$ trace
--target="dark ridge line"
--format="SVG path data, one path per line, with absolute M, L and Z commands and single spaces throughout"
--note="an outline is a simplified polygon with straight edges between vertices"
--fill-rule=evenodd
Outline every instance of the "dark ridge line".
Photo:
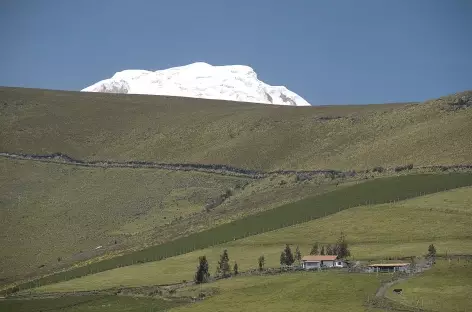
M 221 164 L 176 163 L 161 163 L 146 161 L 127 161 L 123 162 L 106 160 L 86 161 L 75 159 L 65 154 L 58 152 L 50 154 L 34 154 L 18 153 L 0 152 L 0 156 L 11 159 L 29 160 L 53 163 L 82 166 L 86 167 L 109 168 L 150 168 L 181 171 L 193 171 L 224 175 L 242 176 L 254 179 L 259 179 L 264 178 L 270 175 L 304 175 L 308 176 L 321 175 L 336 177 L 356 176 L 359 173 L 368 173 L 376 170 L 362 170 L 358 171 L 352 170 L 345 171 L 329 169 L 315 170 L 285 170 L 265 171 L 242 168 Z M 440 170 L 444 171 L 452 169 L 472 169 L 472 164 L 457 164 L 455 165 L 443 165 L 421 166 L 416 166 L 415 169 L 421 169 Z M 390 168 L 382 168 L 382 171 L 393 172 L 408 170 L 406 166 L 399 166 Z
M 268 171 L 270 172 L 234 167 L 229 165 L 217 164 L 178 163 L 159 163 L 147 161 L 131 161 L 121 162 L 105 160 L 91 161 L 85 161 L 73 158 L 63 153 L 41 154 L 10 153 L 6 152 L 0 152 L 0 156 L 7 158 L 13 159 L 30 160 L 55 163 L 76 165 L 88 167 L 117 168 L 151 168 L 186 171 L 196 171 L 221 174 L 226 175 L 230 174 L 237 175 L 246 176 L 257 179 L 266 177 L 267 175 L 278 174 L 309 174 L 313 175 L 322 174 L 342 174 L 342 171 L 334 170 L 320 170 L 304 171 L 288 170 Z

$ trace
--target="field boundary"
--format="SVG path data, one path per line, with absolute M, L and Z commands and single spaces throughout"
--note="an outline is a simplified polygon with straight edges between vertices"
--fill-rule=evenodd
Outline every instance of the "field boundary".
M 177 163 L 163 163 L 147 161 L 139 161 L 133 160 L 120 162 L 118 161 L 105 160 L 87 161 L 76 159 L 62 153 L 42 154 L 28 154 L 20 153 L 0 152 L 0 157 L 17 160 L 26 160 L 67 165 L 72 165 L 85 167 L 108 168 L 154 169 L 158 169 L 178 171 L 194 171 L 214 174 L 225 175 L 240 176 L 255 179 L 260 179 L 272 175 L 301 175 L 310 176 L 323 175 L 333 177 L 338 177 L 355 176 L 359 173 L 378 172 L 392 173 L 394 172 L 409 171 L 413 169 L 420 170 L 437 170 L 441 171 L 454 170 L 463 170 L 472 169 L 472 164 L 441 165 L 423 166 L 398 166 L 390 168 L 375 167 L 371 170 L 368 169 L 359 171 L 351 170 L 344 171 L 331 169 L 309 170 L 287 170 L 265 171 L 241 168 L 220 164 Z

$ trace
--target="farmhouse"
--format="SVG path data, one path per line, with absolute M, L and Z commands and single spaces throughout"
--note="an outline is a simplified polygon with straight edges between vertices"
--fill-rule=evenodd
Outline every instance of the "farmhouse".
M 307 256 L 302 257 L 302 268 L 307 269 L 316 269 L 324 267 L 333 268 L 341 268 L 346 266 L 344 261 L 339 259 L 338 259 L 336 255 L 311 255 Z
M 404 272 L 408 271 L 410 264 L 408 263 L 383 263 L 379 264 L 372 264 L 368 265 L 370 273 L 371 272 L 396 272 L 401 271 L 399 272 Z

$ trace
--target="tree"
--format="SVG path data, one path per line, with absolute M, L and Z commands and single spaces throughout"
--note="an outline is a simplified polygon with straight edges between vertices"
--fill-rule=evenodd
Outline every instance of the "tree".
M 416 260 L 414 256 L 411 257 L 410 269 L 413 271 L 417 270 L 416 269 Z
M 433 262 L 436 256 L 436 249 L 434 245 L 435 244 L 430 244 L 428 248 L 428 252 L 427 256 L 428 258 L 432 258 L 433 260 Z
M 280 263 L 281 265 L 285 265 L 286 263 L 286 256 L 284 251 L 282 251 L 280 257 Z
M 325 247 L 326 246 L 322 245 L 320 253 L 320 255 L 325 255 L 326 254 L 325 249 Z
M 295 259 L 298 263 L 300 265 L 302 257 L 299 247 L 298 245 L 296 248 L 295 255 Z
M 234 275 L 238 275 L 239 273 L 238 269 L 238 265 L 236 261 L 233 268 Z
M 326 255 L 333 255 L 333 249 L 331 245 L 329 243 L 326 247 Z
M 203 283 L 207 282 L 210 276 L 209 271 L 209 267 L 208 262 L 206 258 L 206 256 L 200 256 L 199 259 L 199 264 L 197 267 L 197 271 L 194 279 L 197 284 Z
M 262 271 L 264 267 L 265 261 L 264 255 L 262 255 L 258 258 L 258 262 L 259 270 Z
M 285 258 L 285 264 L 287 265 L 291 265 L 293 264 L 295 260 L 290 247 L 289 244 L 287 244 L 284 250 Z
M 218 263 L 217 273 L 222 273 L 223 277 L 226 277 L 230 275 L 230 271 L 229 258 L 227 250 L 225 248 L 222 255 L 220 255 L 220 259 Z
M 319 245 L 316 241 L 312 247 L 311 252 L 310 250 L 310 255 L 318 255 L 319 253 Z
M 337 258 L 343 259 L 350 256 L 350 251 L 348 248 L 348 244 L 347 244 L 345 235 L 342 231 L 341 234 L 337 242 L 336 247 L 335 254 L 339 257 Z

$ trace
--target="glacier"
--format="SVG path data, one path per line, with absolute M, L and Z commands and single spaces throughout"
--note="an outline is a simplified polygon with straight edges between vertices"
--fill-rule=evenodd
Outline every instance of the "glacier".
M 137 70 L 125 70 L 115 73 L 111 78 L 103 80 L 81 90 L 83 92 L 94 92 L 161 95 L 212 99 L 269 104 L 297 106 L 311 106 L 308 102 L 300 96 L 283 86 L 271 86 L 259 80 L 253 68 L 243 65 L 232 65 L 214 66 L 204 62 L 197 62 L 190 64 L 157 71 Z

